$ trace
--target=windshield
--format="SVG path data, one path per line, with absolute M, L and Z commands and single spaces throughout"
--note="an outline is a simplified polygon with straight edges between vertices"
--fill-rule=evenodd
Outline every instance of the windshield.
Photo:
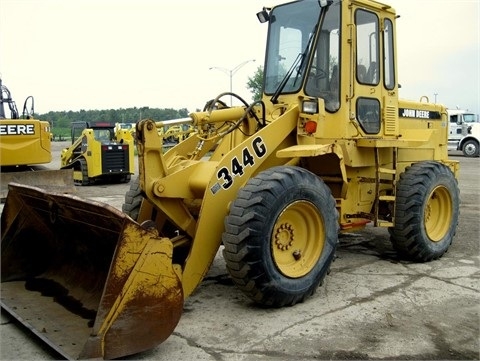
M 464 121 L 464 122 L 469 123 L 477 122 L 477 118 L 475 114 L 465 114 L 463 115 Z
M 273 9 L 270 15 L 270 22 L 265 69 L 265 93 L 270 95 L 275 93 L 284 81 L 282 92 L 287 93 L 297 92 L 303 83 L 302 79 L 307 63 L 306 57 L 312 44 L 312 40 L 319 20 L 321 10 L 318 0 L 305 0 L 279 6 Z

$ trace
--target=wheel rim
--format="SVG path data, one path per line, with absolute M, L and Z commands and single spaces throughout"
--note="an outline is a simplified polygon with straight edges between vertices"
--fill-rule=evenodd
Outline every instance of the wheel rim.
M 301 200 L 291 203 L 284 209 L 277 219 L 273 229 L 271 240 L 272 254 L 275 265 L 284 276 L 292 278 L 298 278 L 303 276 L 310 272 L 316 265 L 322 253 L 325 241 L 325 228 L 323 219 L 315 206 L 310 202 Z
M 433 242 L 437 242 L 443 239 L 443 238 L 447 233 L 450 227 L 453 214 L 452 213 L 452 201 L 447 188 L 443 186 L 437 186 L 431 193 L 428 199 L 424 213 L 425 225 L 426 232 L 428 236 Z
M 464 150 L 465 154 L 472 156 L 476 154 L 477 150 L 477 146 L 473 143 L 470 142 L 465 145 Z

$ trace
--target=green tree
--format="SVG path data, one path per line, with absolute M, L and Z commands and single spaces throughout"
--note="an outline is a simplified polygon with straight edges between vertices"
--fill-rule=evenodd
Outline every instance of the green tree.
M 253 76 L 248 78 L 247 87 L 253 95 L 253 99 L 254 101 L 261 100 L 263 91 L 263 82 L 264 74 L 263 67 L 259 66 L 255 72 Z

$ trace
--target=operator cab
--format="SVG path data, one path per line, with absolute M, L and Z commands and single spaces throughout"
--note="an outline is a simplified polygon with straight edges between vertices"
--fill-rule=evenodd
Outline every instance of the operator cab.
M 263 18 L 270 20 L 264 74 L 264 95 L 273 104 L 281 103 L 282 97 L 291 95 L 318 101 L 317 111 L 323 112 L 322 105 L 327 113 L 356 122 L 356 126 L 365 135 L 396 135 L 398 128 L 382 125 L 381 110 L 391 104 L 396 104 L 398 99 L 394 53 L 394 34 L 393 21 L 395 14 L 391 8 L 382 8 L 379 3 L 372 2 L 372 8 L 354 6 L 348 9 L 343 1 L 310 1 L 302 0 L 274 7 L 271 12 Z M 395 111 L 389 116 L 396 117 Z M 348 32 L 342 36 L 341 31 Z

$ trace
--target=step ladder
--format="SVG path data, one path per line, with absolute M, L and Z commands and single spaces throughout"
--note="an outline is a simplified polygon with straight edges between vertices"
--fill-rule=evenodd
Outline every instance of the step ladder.
M 392 168 L 381 167 L 379 163 L 379 148 L 375 148 L 375 157 L 376 173 L 375 190 L 374 219 L 374 225 L 377 227 L 393 227 L 394 225 L 396 192 L 397 172 L 397 149 L 395 146 L 392 151 Z M 391 215 L 386 219 L 381 219 L 380 207 L 384 202 L 391 210 Z M 388 183 L 391 187 L 391 194 L 387 195 L 381 194 L 381 184 L 385 184 Z

